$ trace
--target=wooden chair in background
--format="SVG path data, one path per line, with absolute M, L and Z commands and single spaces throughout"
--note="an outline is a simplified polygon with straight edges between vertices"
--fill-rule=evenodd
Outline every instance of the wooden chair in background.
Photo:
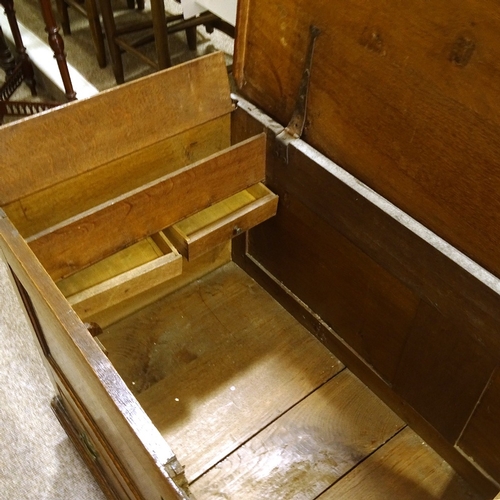
M 77 12 L 81 14 L 87 18 L 91 35 L 95 49 L 97 61 L 101 68 L 105 67 L 107 62 L 103 29 L 100 21 L 99 8 L 97 0 L 56 0 L 57 8 L 64 34 L 71 35 L 71 30 L 69 12 L 69 8 L 73 8 Z M 136 0 L 127 0 L 127 5 L 129 9 L 134 9 L 136 4 Z M 144 9 L 144 0 L 137 0 L 137 7 L 140 11 Z
M 22 39 L 14 8 L 14 0 L 0 0 L 0 4 L 4 7 L 16 49 L 16 56 L 12 55 L 0 27 L 0 66 L 5 72 L 5 80 L 0 89 L 0 124 L 4 116 L 29 116 L 36 113 L 56 106 L 61 103 L 49 102 L 16 101 L 9 100 L 23 81 L 27 83 L 34 97 L 36 93 L 36 86 L 33 65 L 28 55 Z M 40 0 L 43 17 L 48 35 L 49 44 L 54 53 L 63 82 L 68 101 L 76 99 L 76 95 L 74 91 L 68 69 L 64 52 L 64 44 L 54 20 L 50 0 Z
M 183 15 L 166 15 L 164 0 L 151 0 L 151 19 L 147 21 L 128 23 L 118 27 L 112 9 L 111 0 L 100 0 L 101 13 L 112 62 L 114 75 L 117 83 L 124 83 L 124 73 L 122 59 L 122 53 L 127 52 L 137 57 L 156 70 L 164 69 L 171 66 L 171 61 L 168 40 L 168 35 L 185 30 L 188 47 L 192 50 L 196 50 L 196 26 L 205 25 L 210 30 L 218 28 L 234 37 L 234 28 L 210 12 L 206 12 L 194 18 L 184 19 Z M 140 51 L 140 47 L 154 41 L 156 60 Z M 129 35 L 142 31 L 147 32 L 145 35 L 131 42 Z

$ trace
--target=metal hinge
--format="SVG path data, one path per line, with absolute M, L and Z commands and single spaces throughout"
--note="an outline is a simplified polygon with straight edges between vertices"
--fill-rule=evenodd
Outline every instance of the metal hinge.
M 309 31 L 309 42 L 305 61 L 305 65 L 299 89 L 299 94 L 296 103 L 295 108 L 289 123 L 276 137 L 276 147 L 275 151 L 277 156 L 288 164 L 288 147 L 291 141 L 301 137 L 306 123 L 307 105 L 307 101 L 310 83 L 311 70 L 315 44 L 317 38 L 321 32 L 319 28 L 311 25 Z

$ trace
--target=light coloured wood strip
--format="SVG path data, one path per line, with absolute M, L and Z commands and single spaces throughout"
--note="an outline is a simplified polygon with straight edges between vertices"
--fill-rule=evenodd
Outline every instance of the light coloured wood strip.
M 215 53 L 189 62 L 101 93 L 89 99 L 71 103 L 49 112 L 2 128 L 0 135 L 2 145 L 2 182 L 0 186 L 0 207 L 28 195 L 75 176 L 190 129 L 196 125 L 226 114 L 232 110 L 229 85 L 224 57 L 221 53 Z M 29 159 L 25 156 L 26 144 L 37 145 L 30 150 Z
M 92 321 L 98 323 L 103 329 L 117 322 L 122 319 L 129 316 L 196 280 L 227 263 L 231 260 L 231 242 L 226 242 L 200 257 L 200 258 L 190 262 L 184 260 L 182 274 L 156 286 L 150 288 L 131 298 L 126 299 L 121 302 L 96 313 L 85 318 L 86 321 Z
M 68 276 L 149 235 L 159 231 L 198 211 L 264 179 L 265 175 L 265 135 L 261 134 L 201 161 L 166 176 L 49 229 L 29 239 L 30 246 L 54 280 Z
M 442 459 L 430 448 L 411 429 L 406 428 L 346 476 L 341 479 L 322 495 L 318 500 L 346 500 L 359 499 L 382 500 L 401 498 L 407 500 L 438 499 L 445 500 L 487 500 L 485 496 L 479 494 L 470 486 Z
M 278 202 L 278 196 L 271 193 L 263 198 L 256 200 L 252 203 L 204 227 L 189 236 L 188 251 L 188 259 L 196 258 L 226 239 L 229 239 L 263 222 L 276 214 Z
M 69 297 L 68 301 L 75 311 L 80 317 L 85 318 L 125 300 L 181 274 L 182 270 L 182 257 L 178 252 L 172 252 L 121 274 Z
M 180 462 L 185 465 L 188 478 L 192 480 L 233 451 L 255 433 L 338 372 L 343 365 L 258 285 L 232 262 L 211 274 L 108 328 L 99 338 L 108 350 L 110 359 L 166 440 L 175 449 Z
M 4 207 L 5 212 L 23 236 L 28 237 L 78 214 L 110 199 L 118 196 L 211 155 L 230 146 L 230 125 L 231 115 L 227 114 L 214 120 L 196 126 L 175 136 L 169 137 L 147 147 L 134 151 L 127 155 L 66 180 L 50 186 L 43 190 L 26 196 Z
M 192 491 L 200 500 L 220 498 L 232 499 L 251 498 L 292 498 L 296 500 L 308 500 L 313 499 L 392 436 L 405 424 L 348 371 L 344 370 L 229 456 L 191 486 Z
M 138 267 L 159 257 L 164 255 L 152 239 L 146 238 L 129 247 L 122 250 L 67 278 L 57 282 L 57 286 L 66 297 L 72 296 L 86 289 L 97 285 L 129 270 Z

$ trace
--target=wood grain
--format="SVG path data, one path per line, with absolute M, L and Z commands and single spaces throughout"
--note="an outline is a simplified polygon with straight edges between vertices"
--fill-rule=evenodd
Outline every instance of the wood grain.
M 161 140 L 156 143 L 115 159 L 70 178 L 28 195 L 3 207 L 10 219 L 24 237 L 28 237 L 91 208 L 155 180 L 178 169 L 207 157 L 230 146 L 230 115 L 228 114 Z
M 110 201 L 34 236 L 28 240 L 30 246 L 51 276 L 56 281 L 92 264 L 137 241 L 177 222 L 182 219 L 264 179 L 265 175 L 265 135 L 260 135 L 211 156 Z
M 51 112 L 40 115 L 36 119 L 10 125 L 2 130 L 2 150 L 3 182 L 0 188 L 0 202 L 1 206 L 127 155 L 228 113 L 232 110 L 228 78 L 223 53 L 217 53 L 195 60 L 101 93 L 91 99 L 68 104 Z M 26 144 L 37 146 L 31 150 L 30 161 L 26 161 Z M 196 85 L 186 85 L 186 82 L 196 82 Z
M 42 328 L 49 356 L 43 359 L 50 373 L 63 373 L 66 381 L 94 421 L 99 423 L 99 429 L 107 443 L 115 450 L 132 481 L 146 498 L 157 498 L 160 494 L 165 499 L 178 499 L 181 494 L 163 466 L 176 458 L 173 452 L 159 434 L 93 339 L 84 325 L 79 319 L 19 234 L 5 217 L 0 216 L 0 247 L 8 263 L 30 296 Z
M 343 366 L 254 282 L 234 264 L 230 263 L 155 304 L 106 329 L 100 338 L 109 353 L 109 358 L 162 434 L 176 452 L 177 457 L 186 468 L 188 479 L 193 480 L 234 450 L 254 434 L 339 371 Z
M 450 443 L 454 444 L 475 407 L 495 368 L 496 362 L 490 355 L 487 349 L 476 340 L 478 336 L 472 327 L 463 323 L 457 323 L 447 319 L 429 304 L 422 302 L 419 307 L 416 316 L 409 333 L 394 382 L 394 389 L 446 438 Z
M 471 456 L 486 472 L 496 478 L 500 478 L 500 434 L 498 430 L 498 424 L 500 417 L 500 369 L 497 368 L 482 396 L 472 416 L 458 442 L 458 446 L 467 456 Z
M 493 83 L 499 70 L 500 49 L 498 4 L 492 0 L 438 0 L 429 5 L 425 0 L 396 4 L 388 0 L 373 5 L 362 0 L 334 1 L 325 8 L 321 0 L 302 2 L 245 0 L 240 7 L 243 36 L 237 40 L 235 59 L 236 78 L 241 92 L 266 112 L 285 125 L 290 121 L 297 97 L 307 47 L 309 25 L 316 25 L 321 31 L 315 47 L 308 98 L 307 126 L 304 139 L 495 274 L 500 277 L 500 266 L 498 258 L 500 214 L 498 158 L 500 154 L 500 94 Z
M 98 323 L 103 328 L 113 324 L 155 302 L 183 287 L 201 278 L 212 271 L 228 263 L 231 259 L 231 242 L 229 241 L 221 245 L 206 253 L 197 259 L 190 262 L 184 260 L 183 265 L 182 274 L 163 283 L 149 288 L 138 294 L 88 317 L 86 321 Z
M 349 371 L 345 370 L 339 374 L 266 428 L 192 485 L 192 491 L 201 499 L 225 498 L 229 499 L 252 498 L 291 498 L 299 500 L 313 499 L 396 433 L 404 424 L 362 384 Z
M 413 432 L 409 428 L 405 428 L 387 443 L 321 495 L 317 500 L 351 500 L 355 499 L 372 500 L 383 500 L 401 498 L 407 500 L 437 499 L 446 500 L 485 500 L 489 498 L 478 493 L 453 471 L 451 467 L 445 462 Z
M 357 247 L 322 220 L 321 216 L 314 214 L 291 193 L 280 195 L 281 203 L 277 216 L 252 231 L 249 242 L 249 252 L 254 257 L 279 280 L 295 293 L 329 325 L 381 375 L 389 382 L 393 381 L 408 332 L 419 303 L 418 297 L 388 272 L 370 259 Z M 304 191 L 303 196 L 308 197 L 311 192 Z

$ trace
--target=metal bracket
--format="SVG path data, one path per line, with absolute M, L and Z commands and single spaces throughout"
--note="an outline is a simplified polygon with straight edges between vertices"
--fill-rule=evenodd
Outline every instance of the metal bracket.
M 295 108 L 289 123 L 276 137 L 276 155 L 288 164 L 288 145 L 293 139 L 300 138 L 303 132 L 306 122 L 307 104 L 313 56 L 316 39 L 320 35 L 321 31 L 318 27 L 311 25 L 309 29 L 309 42 L 305 61 L 305 65 L 299 89 L 299 93 Z

